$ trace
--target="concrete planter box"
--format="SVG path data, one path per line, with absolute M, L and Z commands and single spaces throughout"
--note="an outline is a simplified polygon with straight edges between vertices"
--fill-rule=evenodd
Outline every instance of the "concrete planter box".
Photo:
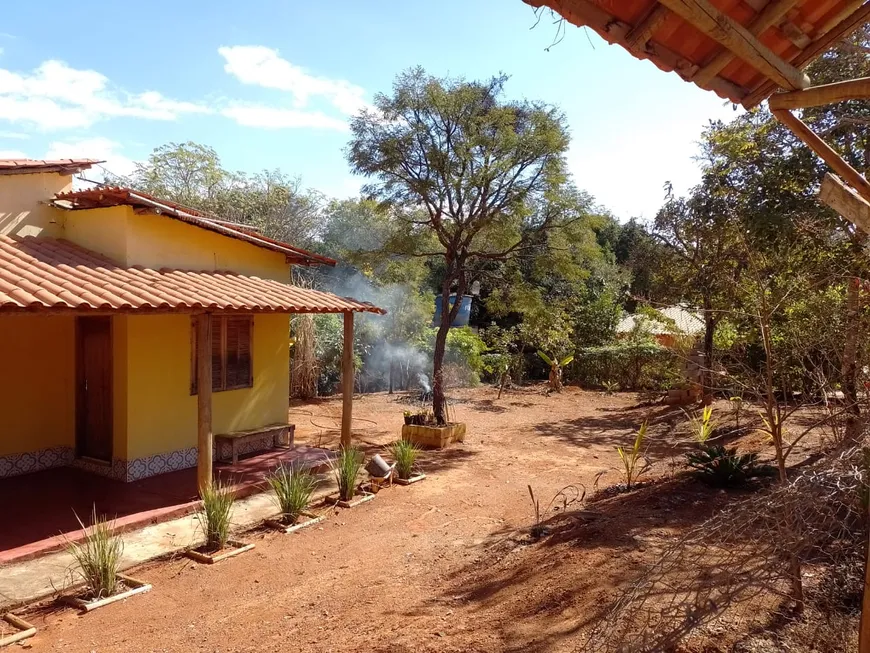
M 1 619 L 18 631 L 5 637 L 0 638 L 0 648 L 22 641 L 33 636 L 37 631 L 34 626 L 13 614 L 7 613 Z
M 84 612 L 88 612 L 115 602 L 120 601 L 135 595 L 146 592 L 151 590 L 152 586 L 146 582 L 127 576 L 119 574 L 118 577 L 128 589 L 108 597 L 92 600 L 88 600 L 73 596 L 64 597 L 63 601 L 79 609 Z
M 352 508 L 361 504 L 372 500 L 375 498 L 375 494 L 367 492 L 363 492 L 356 495 L 348 501 L 344 501 L 339 499 L 336 502 L 339 507 L 344 508 Z
M 326 517 L 317 515 L 309 512 L 302 512 L 301 516 L 304 520 L 292 525 L 288 525 L 281 521 L 280 518 L 266 520 L 266 524 L 272 528 L 283 531 L 285 533 L 292 533 L 313 525 L 323 522 Z
M 466 423 L 452 423 L 444 426 L 435 426 L 403 425 L 402 430 L 402 439 L 418 445 L 422 447 L 435 448 L 443 448 L 454 442 L 464 442 L 466 431 Z
M 413 474 L 409 479 L 396 478 L 395 483 L 399 485 L 405 486 L 422 481 L 426 478 L 426 475 L 422 473 Z
M 186 556 L 201 563 L 212 564 L 248 551 L 254 548 L 255 544 L 247 544 L 234 540 L 229 540 L 224 549 L 213 554 L 203 552 L 192 549 L 188 549 L 185 553 Z

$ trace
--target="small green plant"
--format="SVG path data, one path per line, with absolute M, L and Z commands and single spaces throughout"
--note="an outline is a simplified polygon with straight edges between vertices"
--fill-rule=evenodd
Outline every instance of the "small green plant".
M 112 596 L 118 590 L 120 565 L 124 547 L 122 538 L 113 534 L 113 523 L 103 519 L 98 519 L 95 506 L 91 516 L 92 525 L 86 528 L 77 514 L 77 520 L 85 532 L 85 537 L 81 543 L 71 542 L 68 547 L 68 551 L 74 559 L 91 598 L 96 599 Z
M 743 398 L 741 395 L 738 395 L 730 397 L 729 401 L 735 405 L 735 428 L 738 429 L 740 428 L 740 418 L 743 406 Z
M 396 464 L 396 472 L 399 478 L 403 480 L 410 479 L 414 469 L 415 463 L 420 451 L 419 447 L 412 442 L 402 439 L 394 442 L 391 448 L 391 452 Z
M 339 499 L 342 501 L 349 501 L 353 498 L 355 491 L 357 479 L 363 463 L 363 454 L 357 447 L 353 446 L 342 447 L 337 458 L 331 462 L 333 473 L 339 489 Z
M 621 446 L 616 448 L 623 465 L 623 476 L 627 490 L 631 489 L 632 485 L 636 483 L 639 477 L 647 471 L 650 465 L 649 461 L 644 455 L 642 451 L 649 422 L 645 419 L 637 433 L 633 444 L 630 449 L 626 449 Z
M 711 486 L 724 488 L 740 486 L 750 478 L 763 474 L 765 470 L 759 464 L 755 453 L 738 454 L 736 447 L 727 448 L 722 445 L 701 444 L 699 450 L 686 453 L 687 465 L 695 471 L 699 479 Z
M 534 523 L 530 530 L 530 534 L 535 540 L 547 534 L 547 528 L 543 523 L 543 516 L 550 511 L 557 502 L 561 503 L 561 510 L 564 512 L 571 505 L 575 503 L 582 503 L 586 495 L 586 488 L 582 485 L 568 485 L 555 494 L 548 505 L 542 510 L 539 500 L 536 497 L 530 484 L 527 485 L 534 511 Z
M 303 512 L 307 509 L 316 486 L 316 479 L 308 469 L 294 469 L 290 466 L 281 465 L 271 474 L 267 477 L 267 481 L 275 494 L 276 502 L 281 512 L 282 520 L 288 524 L 294 524 Z
M 690 416 L 693 433 L 695 438 L 698 443 L 703 444 L 709 440 L 718 423 L 713 418 L 713 410 L 712 406 L 705 406 L 702 411 L 700 416 L 694 415 Z
M 549 356 L 544 352 L 538 349 L 537 354 L 546 364 L 550 366 L 549 379 L 550 391 L 560 392 L 562 388 L 562 371 L 564 367 L 571 363 L 574 359 L 574 355 L 569 355 L 560 360 L 553 356 Z
M 225 547 L 229 538 L 232 511 L 235 500 L 235 496 L 232 487 L 219 481 L 214 481 L 201 488 L 200 495 L 202 502 L 202 509 L 196 514 L 206 539 L 205 546 L 206 551 L 210 552 L 219 551 Z
M 612 395 L 619 390 L 619 384 L 614 381 L 609 380 L 602 383 L 606 395 Z

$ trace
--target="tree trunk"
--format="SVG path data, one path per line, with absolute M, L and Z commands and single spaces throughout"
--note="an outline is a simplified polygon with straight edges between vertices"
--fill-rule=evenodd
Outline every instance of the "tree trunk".
M 859 278 L 849 279 L 847 286 L 846 309 L 846 330 L 843 354 L 842 373 L 843 378 L 842 386 L 848 413 L 845 431 L 845 438 L 847 442 L 856 442 L 863 430 L 860 407 L 858 401 L 858 349 L 860 318 L 859 303 Z
M 454 266 L 448 261 L 447 269 L 441 291 L 441 320 L 436 336 L 433 354 L 433 382 L 432 386 L 433 408 L 433 414 L 437 424 L 442 425 L 447 424 L 445 391 L 443 380 L 443 361 L 446 348 L 446 341 L 450 326 L 458 313 L 465 289 L 465 281 L 464 276 L 461 272 L 461 264 Z M 450 290 L 454 280 L 458 281 L 455 304 L 450 307 Z M 460 269 L 459 273 L 453 274 L 455 269 Z
M 388 394 L 394 394 L 394 373 L 395 363 L 391 360 L 389 364 L 389 383 Z
M 704 397 L 712 393 L 712 367 L 714 344 L 714 338 L 717 321 L 712 306 L 712 302 L 709 297 L 704 297 L 703 301 L 704 305 L 703 312 L 705 325 L 704 340 L 704 358 L 701 370 L 701 382 Z

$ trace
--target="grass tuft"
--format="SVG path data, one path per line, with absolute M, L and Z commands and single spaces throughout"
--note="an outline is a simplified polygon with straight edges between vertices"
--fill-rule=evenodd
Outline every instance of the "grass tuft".
M 311 501 L 311 497 L 316 487 L 316 478 L 306 469 L 295 469 L 291 466 L 282 465 L 266 478 L 276 497 L 276 502 L 281 512 L 283 521 L 290 525 L 294 524 L 302 513 L 307 509 Z
M 73 542 L 69 544 L 68 550 L 77 564 L 79 573 L 84 580 L 91 597 L 97 599 L 109 597 L 117 592 L 119 585 L 119 572 L 124 547 L 122 538 L 113 534 L 113 522 L 98 518 L 94 507 L 91 520 L 92 524 L 87 529 L 76 513 L 76 518 L 87 535 L 81 543 Z
M 419 447 L 412 442 L 402 439 L 393 443 L 391 447 L 392 456 L 396 464 L 396 472 L 399 478 L 403 480 L 410 479 L 414 470 L 415 463 L 420 451 Z
M 231 485 L 213 481 L 200 490 L 200 494 L 202 502 L 202 508 L 197 514 L 198 520 L 206 538 L 206 550 L 210 552 L 221 550 L 225 547 L 229 538 L 232 510 L 235 498 Z
M 362 467 L 364 455 L 357 447 L 353 446 L 340 448 L 338 458 L 331 462 L 331 466 L 339 489 L 339 499 L 343 501 L 350 501 L 354 496 L 357 479 L 360 471 Z

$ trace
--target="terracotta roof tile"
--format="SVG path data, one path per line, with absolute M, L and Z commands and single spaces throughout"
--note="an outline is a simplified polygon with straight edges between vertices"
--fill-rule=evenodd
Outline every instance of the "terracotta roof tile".
M 129 312 L 167 311 L 188 313 L 202 310 L 289 313 L 386 312 L 372 304 L 262 278 L 229 272 L 195 271 L 171 269 L 157 270 L 138 266 L 126 268 L 97 253 L 67 241 L 48 238 L 0 236 L 0 312 L 51 310 Z
M 74 174 L 104 161 L 92 159 L 69 159 L 47 160 L 23 159 L 0 159 L 0 175 L 7 174 L 22 174 L 44 172 L 56 172 L 64 174 Z

